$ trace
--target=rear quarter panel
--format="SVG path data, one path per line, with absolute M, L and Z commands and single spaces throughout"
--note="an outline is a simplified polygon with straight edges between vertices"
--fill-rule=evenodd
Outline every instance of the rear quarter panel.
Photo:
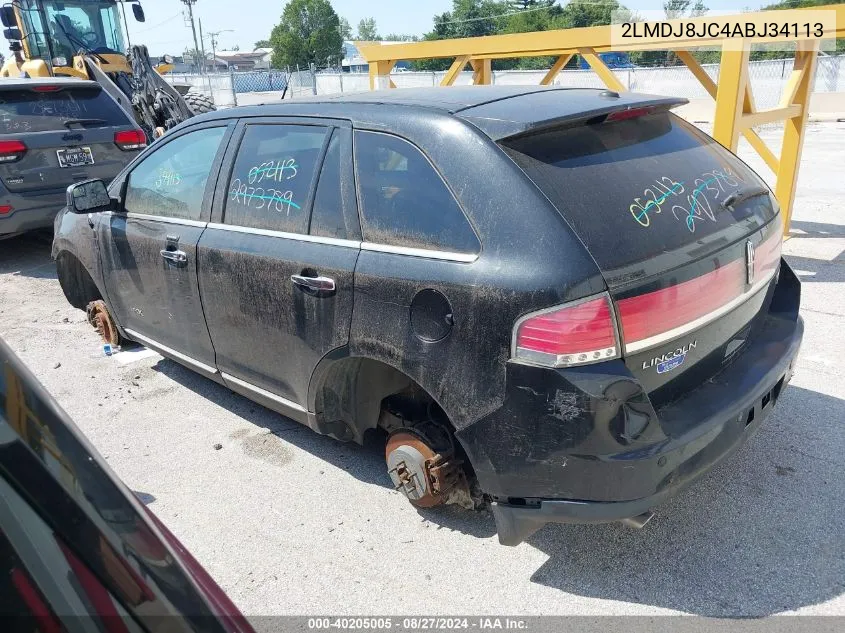
M 407 108 L 381 106 L 379 122 L 356 127 L 399 134 L 416 145 L 431 159 L 463 208 L 483 246 L 476 262 L 464 263 L 361 250 L 355 274 L 355 303 L 349 343 L 351 355 L 377 359 L 402 370 L 436 399 L 459 430 L 501 406 L 505 397 L 505 370 L 509 357 L 513 324 L 522 314 L 603 291 L 604 285 L 595 263 L 558 213 L 497 146 L 474 127 L 450 116 L 427 114 L 407 116 Z M 450 333 L 438 342 L 426 342 L 415 335 L 410 323 L 410 307 L 418 292 L 429 287 L 443 294 L 451 305 L 454 323 Z

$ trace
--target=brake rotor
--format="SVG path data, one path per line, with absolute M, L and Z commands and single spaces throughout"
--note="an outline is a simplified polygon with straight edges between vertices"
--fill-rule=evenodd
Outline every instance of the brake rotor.
M 105 343 L 115 346 L 119 343 L 119 335 L 109 314 L 105 304 L 102 300 L 98 300 L 89 303 L 86 308 L 87 317 L 89 322 L 97 331 Z
M 415 434 L 405 430 L 399 430 L 389 436 L 385 450 L 385 456 L 389 474 L 396 489 L 403 493 L 413 505 L 420 507 L 433 507 L 443 502 L 443 496 L 436 494 L 433 489 L 430 473 L 430 465 L 436 462 L 439 456 L 428 444 Z

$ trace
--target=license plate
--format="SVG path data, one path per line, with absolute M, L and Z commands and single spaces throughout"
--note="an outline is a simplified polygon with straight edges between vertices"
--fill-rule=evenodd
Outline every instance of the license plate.
M 57 154 L 59 166 L 64 168 L 69 167 L 76 167 L 86 165 L 94 164 L 93 154 L 90 147 L 81 147 L 77 148 L 58 149 Z

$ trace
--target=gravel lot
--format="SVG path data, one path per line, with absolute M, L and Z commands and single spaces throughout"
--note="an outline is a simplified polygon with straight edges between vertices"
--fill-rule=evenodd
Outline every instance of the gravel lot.
M 686 492 L 663 507 L 645 529 L 637 531 L 621 526 L 548 526 L 516 549 L 498 546 L 491 515 L 450 509 L 418 512 L 390 487 L 379 449 L 342 444 L 318 435 L 154 354 L 126 365 L 105 356 L 83 313 L 68 306 L 57 283 L 47 235 L 30 235 L 0 242 L 0 334 L 35 372 L 128 485 L 145 496 L 153 510 L 191 550 L 246 614 L 656 614 L 680 612 L 716 616 L 763 615 L 786 613 L 845 615 L 845 340 L 845 213 L 844 124 L 812 125 L 807 136 L 792 237 L 784 248 L 804 281 L 802 310 L 806 323 L 805 341 L 795 378 L 761 431 L 741 450 Z M 750 151 L 740 151 L 764 176 L 768 172 Z

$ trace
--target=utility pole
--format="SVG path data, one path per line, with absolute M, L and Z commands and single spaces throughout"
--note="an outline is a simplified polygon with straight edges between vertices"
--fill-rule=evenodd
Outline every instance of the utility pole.
M 202 57 L 202 66 L 201 73 L 206 74 L 206 52 L 205 54 L 203 35 L 201 18 L 198 18 L 199 31 L 200 35 L 199 41 L 200 45 L 200 49 Z
M 213 31 L 208 33 L 212 47 L 213 54 L 213 58 L 212 62 L 214 71 L 216 74 L 216 46 L 218 42 L 217 38 L 221 33 L 228 32 L 234 32 L 230 29 L 225 29 L 227 30 Z
M 187 6 L 188 14 L 192 30 L 195 47 L 194 49 L 195 57 L 199 55 L 200 47 L 197 38 L 196 28 L 195 27 L 192 9 L 192 5 L 196 3 L 196 0 L 180 0 Z M 199 60 L 195 60 L 199 67 Z

